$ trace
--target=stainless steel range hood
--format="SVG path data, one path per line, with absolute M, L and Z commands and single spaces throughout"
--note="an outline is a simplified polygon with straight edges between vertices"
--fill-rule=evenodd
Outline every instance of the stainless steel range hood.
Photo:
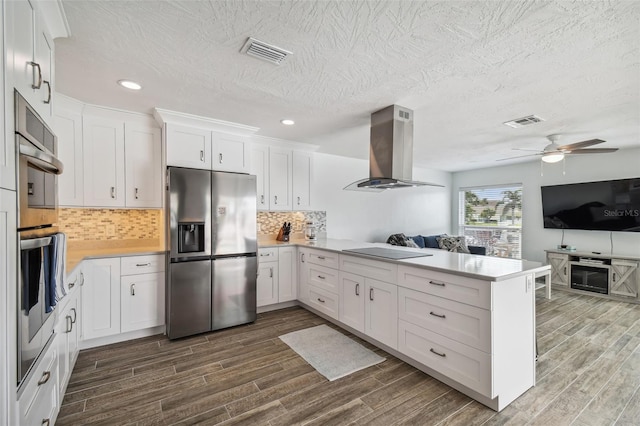
M 397 105 L 391 105 L 371 115 L 370 143 L 370 177 L 352 183 L 343 189 L 350 190 L 379 192 L 389 189 L 404 188 L 422 186 L 434 186 L 443 187 L 443 185 L 412 180 L 413 154 L 413 111 Z

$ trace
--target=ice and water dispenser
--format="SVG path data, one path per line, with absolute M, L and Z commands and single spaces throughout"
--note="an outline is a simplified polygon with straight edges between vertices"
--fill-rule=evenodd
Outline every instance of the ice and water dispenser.
M 205 252 L 205 223 L 185 223 L 183 222 L 178 224 L 178 253 L 186 253 Z

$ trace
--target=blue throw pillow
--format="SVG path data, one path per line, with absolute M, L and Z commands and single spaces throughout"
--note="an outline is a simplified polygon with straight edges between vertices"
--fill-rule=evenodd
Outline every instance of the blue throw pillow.
M 425 245 L 423 237 L 420 235 L 416 235 L 418 236 L 410 236 L 409 238 L 413 240 L 419 248 L 425 248 Z
M 432 236 L 423 236 L 424 242 L 426 248 L 434 248 L 439 249 L 439 245 L 437 239 L 437 238 L 441 236 L 442 235 L 434 235 Z

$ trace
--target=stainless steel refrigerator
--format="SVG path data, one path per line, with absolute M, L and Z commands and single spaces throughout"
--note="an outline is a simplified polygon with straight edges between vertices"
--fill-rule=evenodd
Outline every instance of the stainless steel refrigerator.
M 167 278 L 166 319 L 168 338 L 173 339 L 256 321 L 257 241 L 256 206 L 256 177 L 251 175 L 169 167 L 167 177 L 167 234 L 170 250 Z

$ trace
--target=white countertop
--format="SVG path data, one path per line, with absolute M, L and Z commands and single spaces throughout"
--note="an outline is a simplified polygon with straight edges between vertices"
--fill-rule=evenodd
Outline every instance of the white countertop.
M 438 249 L 423 249 L 395 246 L 383 243 L 368 243 L 349 240 L 329 239 L 318 240 L 313 242 L 296 239 L 289 242 L 281 242 L 273 240 L 259 240 L 259 247 L 274 247 L 290 245 L 320 249 L 335 252 L 340 252 L 344 250 L 369 247 L 383 247 L 398 250 L 427 253 L 433 256 L 394 260 L 348 252 L 343 254 L 394 263 L 400 265 L 411 266 L 460 275 L 479 279 L 495 281 L 503 280 L 526 273 L 547 271 L 551 267 L 538 262 L 469 254 L 453 253 Z

